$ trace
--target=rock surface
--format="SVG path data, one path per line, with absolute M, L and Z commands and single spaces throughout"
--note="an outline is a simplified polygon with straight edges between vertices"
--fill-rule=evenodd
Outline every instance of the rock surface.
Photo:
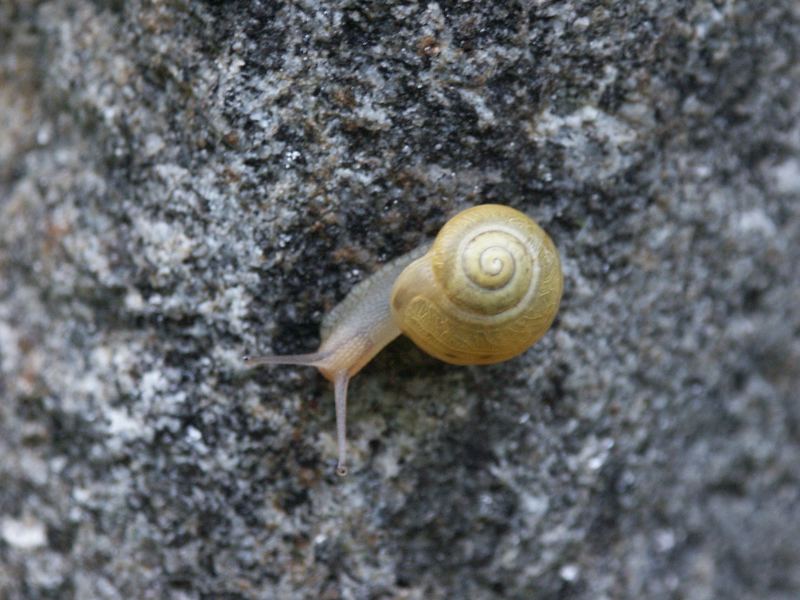
M 8 0 L 0 1 L 0 598 L 12 600 L 45 598 L 574 599 L 797 599 L 800 587 L 800 9 L 794 0 L 411 2 Z M 524 356 L 501 365 L 467 368 L 439 364 L 402 339 L 388 348 L 351 385 L 351 476 L 336 478 L 332 391 L 313 369 L 242 370 L 242 353 L 314 350 L 322 316 L 371 271 L 428 238 L 457 210 L 481 202 L 504 202 L 535 216 L 561 248 L 567 287 L 554 329 Z

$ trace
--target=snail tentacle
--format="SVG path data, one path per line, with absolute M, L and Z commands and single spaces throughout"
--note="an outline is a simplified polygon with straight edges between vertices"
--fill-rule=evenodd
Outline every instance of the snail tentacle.
M 263 365 L 276 365 L 280 364 L 285 365 L 318 366 L 328 357 L 328 353 L 315 352 L 313 353 L 290 355 L 269 355 L 251 356 L 247 355 L 241 358 L 248 367 L 253 367 Z
M 336 471 L 339 476 L 346 476 L 348 472 L 346 464 L 346 420 L 347 398 L 347 390 L 350 377 L 346 372 L 339 372 L 335 379 L 335 404 L 337 435 L 338 459 Z

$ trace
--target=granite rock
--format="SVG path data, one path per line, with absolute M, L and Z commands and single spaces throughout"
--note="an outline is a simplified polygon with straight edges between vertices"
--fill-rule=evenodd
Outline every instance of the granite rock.
M 800 11 L 794 0 L 432 2 L 100 0 L 0 0 L 0 598 L 427 599 L 798 598 L 800 587 Z M 332 393 L 312 368 L 242 369 L 244 352 L 302 352 L 316 348 L 321 317 L 374 269 L 430 238 L 455 211 L 482 202 L 503 202 L 533 215 L 554 238 L 562 254 L 566 288 L 560 316 L 543 341 L 518 359 L 484 368 L 440 364 L 402 339 L 388 347 L 351 385 L 351 476 L 336 478 Z

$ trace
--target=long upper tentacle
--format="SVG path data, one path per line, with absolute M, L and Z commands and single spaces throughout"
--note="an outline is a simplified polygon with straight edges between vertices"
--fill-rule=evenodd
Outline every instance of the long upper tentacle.
M 346 420 L 347 392 L 349 380 L 349 376 L 346 371 L 342 371 L 336 374 L 335 381 L 335 405 L 336 415 L 337 437 L 338 455 L 337 474 L 341 476 L 347 475 L 346 458 L 347 449 L 346 444 Z

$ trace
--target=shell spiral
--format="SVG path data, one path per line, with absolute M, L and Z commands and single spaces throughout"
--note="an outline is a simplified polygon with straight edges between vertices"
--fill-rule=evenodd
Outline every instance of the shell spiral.
M 546 332 L 556 315 L 562 293 L 563 281 L 558 254 L 552 241 L 536 222 L 517 210 L 502 205 L 480 205 L 459 213 L 442 228 L 428 253 L 408 266 L 396 281 L 393 289 L 391 306 L 394 319 L 402 331 L 424 350 L 442 360 L 456 364 L 487 364 L 506 360 L 524 351 Z

